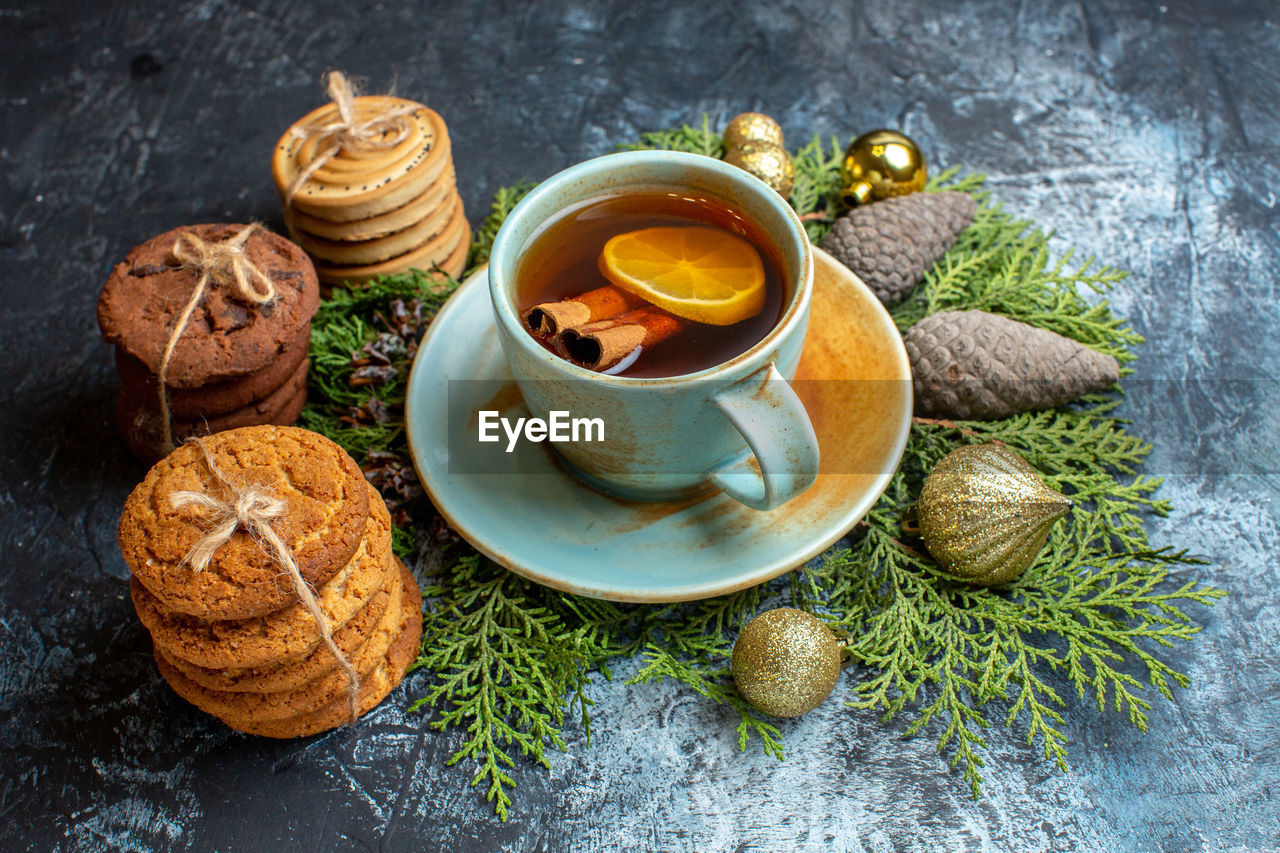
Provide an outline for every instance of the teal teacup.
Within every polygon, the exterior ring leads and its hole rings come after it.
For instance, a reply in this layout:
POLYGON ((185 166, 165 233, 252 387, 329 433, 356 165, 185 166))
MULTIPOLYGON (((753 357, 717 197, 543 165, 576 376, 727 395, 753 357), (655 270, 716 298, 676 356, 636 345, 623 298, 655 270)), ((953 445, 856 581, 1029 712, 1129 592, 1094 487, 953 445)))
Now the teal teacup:
POLYGON ((547 421, 555 411, 604 421, 603 440, 561 442, 553 445, 574 474, 603 492, 634 500, 667 500, 688 497, 714 487, 747 506, 762 510, 775 508, 808 488, 818 476, 818 443, 806 411, 788 383, 798 365, 807 328, 813 279, 812 247, 795 212, 775 191, 743 170, 706 156, 668 151, 634 151, 603 156, 576 165, 545 180, 512 210, 494 240, 487 275, 502 349, 531 414, 547 421), (781 319, 761 341, 728 361, 695 373, 662 378, 636 378, 598 374, 560 358, 539 344, 523 326, 516 297, 519 260, 541 228, 564 210, 603 196, 670 189, 707 195, 753 220, 773 241, 779 251, 786 294, 781 319))

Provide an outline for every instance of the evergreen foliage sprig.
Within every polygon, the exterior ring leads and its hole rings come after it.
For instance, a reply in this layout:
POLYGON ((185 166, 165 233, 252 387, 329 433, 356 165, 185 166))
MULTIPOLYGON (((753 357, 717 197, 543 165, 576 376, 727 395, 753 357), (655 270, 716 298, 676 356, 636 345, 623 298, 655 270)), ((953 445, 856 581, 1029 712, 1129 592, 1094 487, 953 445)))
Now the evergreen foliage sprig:
POLYGON ((509 790, 515 783, 507 771, 515 766, 511 747, 550 770, 544 747, 566 748, 561 729, 576 706, 589 741, 590 727, 586 689, 592 674, 618 653, 607 629, 618 615, 605 605, 603 619, 535 586, 471 552, 453 560, 422 592, 431 603, 425 613, 422 652, 414 665, 432 674, 432 682, 425 695, 409 705, 412 711, 426 706, 440 710, 430 726, 438 731, 453 727, 465 732, 464 744, 447 760, 450 765, 466 759, 478 765, 470 784, 486 786, 486 796, 504 820, 511 802, 509 790))
MULTIPOLYGON (((703 602, 663 606, 622 605, 561 594, 509 573, 457 542, 442 550, 421 534, 416 543, 432 565, 419 668, 427 674, 423 695, 410 707, 433 711, 432 728, 460 731, 463 741, 449 763, 467 762, 501 819, 510 810, 515 753, 548 768, 547 748, 565 749, 565 725, 580 725, 590 741, 589 687, 596 672, 610 678, 609 662, 634 657, 638 668, 629 685, 671 680, 739 713, 738 738, 743 749, 754 735, 765 752, 781 760, 783 729, 748 706, 733 686, 728 666, 736 632, 768 603, 779 601, 813 611, 851 638, 849 652, 857 664, 848 704, 892 717, 907 714, 906 736, 930 729, 978 798, 986 730, 994 718, 1022 732, 1027 744, 1066 770, 1065 710, 1072 692, 1085 707, 1113 710, 1145 732, 1154 694, 1168 698, 1189 680, 1159 655, 1200 630, 1186 607, 1212 604, 1225 593, 1185 576, 1200 560, 1149 543, 1143 521, 1170 508, 1153 494, 1161 482, 1139 473, 1150 448, 1113 415, 1118 397, 1094 394, 1076 406, 989 422, 915 419, 901 465, 883 497, 839 545, 817 560, 769 584, 703 602), (957 445, 1001 441, 1028 459, 1050 485, 1072 496, 1076 507, 1023 578, 1000 589, 973 588, 941 574, 902 523, 931 467, 957 445)), ((960 176, 954 168, 932 180, 928 189, 970 191, 980 203, 975 221, 893 316, 900 330, 936 311, 976 307, 1058 332, 1129 362, 1141 338, 1098 297, 1125 275, 1066 254, 1054 261, 1047 235, 994 204, 979 175, 960 176)), ((393 302, 418 297, 432 314, 452 288, 413 274, 379 279, 362 290, 338 290, 314 321, 312 344, 312 399, 303 422, 342 443, 362 462, 382 454, 409 461, 401 421, 350 424, 342 414, 376 399, 394 413, 403 401, 408 361, 395 362, 396 376, 376 389, 350 385, 353 358, 385 332, 381 318, 393 302)), ((824 145, 816 138, 795 153, 796 182, 789 200, 817 243, 838 215, 840 140, 824 145)), ((629 148, 668 148, 719 157, 724 148, 705 116, 701 124, 646 134, 629 148)), ((472 243, 471 269, 484 262, 502 220, 533 184, 501 189, 472 243)), ((415 504, 415 519, 431 511, 415 504)))
POLYGON ((458 283, 447 279, 441 282, 417 270, 403 275, 382 278, 366 289, 335 288, 321 305, 312 321, 309 382, 311 402, 304 410, 301 420, 306 427, 325 434, 345 448, 359 463, 367 462, 370 451, 396 452, 408 449, 403 437, 403 407, 412 351, 418 341, 404 341, 404 348, 393 353, 392 370, 387 381, 376 385, 351 384, 365 346, 374 344, 380 335, 395 334, 393 303, 417 300, 422 306, 425 322, 434 316, 458 283), (350 409, 368 406, 371 399, 401 414, 384 422, 350 423, 340 420, 350 409))

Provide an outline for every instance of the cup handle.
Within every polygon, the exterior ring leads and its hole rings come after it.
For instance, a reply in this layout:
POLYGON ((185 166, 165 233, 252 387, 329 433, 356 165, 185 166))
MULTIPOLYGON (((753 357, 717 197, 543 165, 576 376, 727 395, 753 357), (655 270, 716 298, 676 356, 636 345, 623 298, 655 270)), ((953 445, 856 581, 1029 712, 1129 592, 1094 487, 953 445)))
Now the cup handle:
POLYGON ((803 404, 774 363, 716 394, 711 400, 747 441, 755 460, 748 457, 713 470, 709 481, 732 498, 754 509, 765 510, 773 509, 801 493, 817 479, 819 450, 816 434, 803 404))

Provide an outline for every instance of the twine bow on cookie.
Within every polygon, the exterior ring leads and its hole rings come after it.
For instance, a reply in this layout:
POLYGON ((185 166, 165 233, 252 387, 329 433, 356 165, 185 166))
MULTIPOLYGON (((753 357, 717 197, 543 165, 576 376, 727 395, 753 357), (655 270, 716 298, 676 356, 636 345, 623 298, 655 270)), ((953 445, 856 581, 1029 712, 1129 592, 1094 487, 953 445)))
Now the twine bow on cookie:
POLYGON ((165 452, 172 450, 175 444, 172 428, 172 417, 168 400, 167 373, 174 350, 194 311, 211 285, 224 287, 237 297, 257 308, 274 302, 278 295, 273 280, 250 260, 244 250, 245 244, 258 227, 257 223, 246 226, 227 240, 207 242, 191 231, 180 232, 170 252, 182 267, 197 272, 197 281, 167 341, 158 372, 159 400, 165 452))
POLYGON ((251 486, 237 494, 233 504, 203 493, 191 491, 176 491, 171 497, 171 505, 176 508, 192 505, 202 508, 214 523, 213 528, 191 548, 182 561, 198 573, 207 570, 209 562, 218 549, 229 540, 236 529, 244 529, 252 535, 273 545, 272 538, 279 538, 268 522, 281 516, 284 511, 284 503, 263 493, 257 486, 251 486))
POLYGON ((346 676, 350 723, 354 723, 359 715, 359 673, 337 645, 327 618, 323 614, 312 587, 303 579, 289 547, 270 524, 285 513, 285 503, 256 485, 241 487, 232 485, 201 440, 192 439, 217 483, 230 495, 228 501, 205 492, 191 491, 176 491, 169 496, 170 504, 174 509, 191 506, 201 509, 213 526, 187 553, 183 562, 199 573, 206 570, 215 552, 230 540, 237 529, 243 529, 264 547, 290 578, 296 595, 318 626, 322 640, 346 676))
POLYGON ((305 167, 299 171, 286 190, 283 200, 286 216, 290 215, 292 200, 311 177, 335 157, 344 152, 359 150, 369 152, 390 149, 405 141, 413 127, 404 119, 423 108, 415 103, 389 107, 362 121, 358 119, 355 107, 356 92, 348 79, 340 70, 329 71, 327 78, 327 92, 338 112, 338 120, 325 123, 293 128, 292 133, 301 139, 318 138, 324 149, 305 167))
POLYGON ((206 242, 193 232, 181 232, 170 252, 182 266, 197 271, 206 284, 211 282, 228 288, 237 296, 256 305, 265 305, 275 300, 277 293, 273 280, 248 259, 243 247, 259 226, 253 222, 227 240, 206 242))

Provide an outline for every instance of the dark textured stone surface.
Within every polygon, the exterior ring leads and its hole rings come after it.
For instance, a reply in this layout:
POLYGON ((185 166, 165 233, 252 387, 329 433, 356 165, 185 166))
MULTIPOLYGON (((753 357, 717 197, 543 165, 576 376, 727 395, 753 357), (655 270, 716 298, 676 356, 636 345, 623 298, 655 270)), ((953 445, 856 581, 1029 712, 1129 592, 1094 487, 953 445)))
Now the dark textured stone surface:
POLYGON ((4 327, 0 432, 0 848, 523 850, 1265 850, 1280 846, 1280 667, 1280 565, 1276 562, 1280 240, 1280 30, 1272 2, 884 3, 775 2, 350 3, 120 2, 27 2, 0 9, 0 319, 4 327), (112 540, 120 504, 142 472, 111 434, 112 362, 93 321, 97 291, 112 265, 140 240, 186 221, 279 219, 267 158, 279 132, 319 101, 321 71, 334 65, 427 101, 451 123, 460 189, 476 219, 498 185, 546 175, 650 129, 758 108, 779 118, 793 145, 813 133, 845 137, 878 126, 902 126, 938 166, 960 162, 991 174, 991 188, 1015 212, 1058 230, 1060 242, 1134 271, 1112 300, 1148 338, 1125 410, 1157 444, 1150 471, 1168 476, 1174 516, 1152 523, 1155 542, 1183 544, 1215 561, 1205 572, 1234 595, 1204 616, 1204 635, 1171 655, 1195 683, 1155 709, 1145 738, 1109 716, 1074 710, 1067 716, 1074 766, 1065 776, 1030 755, 1017 732, 992 731, 985 799, 975 805, 925 737, 900 742, 900 728, 833 702, 786 726, 787 763, 738 752, 729 716, 674 688, 597 685, 593 745, 575 730, 551 772, 517 766, 518 801, 509 824, 498 824, 462 769, 442 766, 458 740, 402 713, 406 687, 358 729, 294 744, 236 736, 182 703, 159 681, 126 594, 126 571, 112 540))

